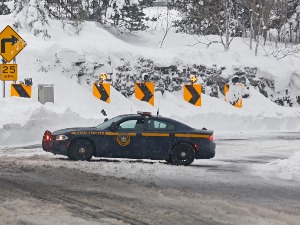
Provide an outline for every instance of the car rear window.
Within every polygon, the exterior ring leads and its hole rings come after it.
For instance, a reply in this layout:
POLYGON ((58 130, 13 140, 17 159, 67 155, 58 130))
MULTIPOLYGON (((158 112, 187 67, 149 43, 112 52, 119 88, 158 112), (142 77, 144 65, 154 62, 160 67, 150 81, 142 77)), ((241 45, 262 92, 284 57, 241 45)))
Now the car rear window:
POLYGON ((173 123, 166 121, 159 120, 153 119, 149 119, 146 125, 147 125, 147 130, 159 131, 168 130, 175 130, 175 125, 173 123))

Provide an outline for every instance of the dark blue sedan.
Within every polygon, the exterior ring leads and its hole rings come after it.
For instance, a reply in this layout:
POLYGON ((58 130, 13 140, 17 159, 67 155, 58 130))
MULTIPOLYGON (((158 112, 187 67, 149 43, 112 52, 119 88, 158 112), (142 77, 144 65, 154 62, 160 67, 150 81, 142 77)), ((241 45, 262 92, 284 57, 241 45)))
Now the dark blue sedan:
POLYGON ((215 150, 216 146, 213 140, 213 131, 204 129, 195 129, 182 123, 169 118, 158 116, 153 116, 149 113, 141 112, 137 114, 121 115, 106 121, 98 126, 94 127, 69 128, 55 131, 54 132, 46 131, 43 137, 42 144, 45 151, 67 156, 72 160, 89 160, 94 157, 142 159, 165 160, 170 163, 180 165, 190 165, 196 159, 207 159, 215 157, 215 150))

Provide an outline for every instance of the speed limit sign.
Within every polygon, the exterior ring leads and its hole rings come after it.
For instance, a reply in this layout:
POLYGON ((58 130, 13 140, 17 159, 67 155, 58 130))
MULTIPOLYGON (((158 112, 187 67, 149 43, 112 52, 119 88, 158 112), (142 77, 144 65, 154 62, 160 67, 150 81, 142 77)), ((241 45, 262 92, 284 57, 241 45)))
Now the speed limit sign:
POLYGON ((0 79, 3 81, 17 81, 18 78, 17 73, 17 64, 0 64, 0 79))

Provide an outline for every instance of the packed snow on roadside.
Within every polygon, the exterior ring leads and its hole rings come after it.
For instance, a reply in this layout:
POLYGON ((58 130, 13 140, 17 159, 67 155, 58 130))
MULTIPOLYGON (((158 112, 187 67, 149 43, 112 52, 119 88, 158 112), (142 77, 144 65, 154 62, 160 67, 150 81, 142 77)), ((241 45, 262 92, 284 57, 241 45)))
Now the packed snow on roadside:
POLYGON ((295 153, 290 157, 290 158, 282 160, 277 160, 269 164, 267 166, 274 167, 274 169, 278 171, 280 177, 283 178, 288 178, 300 182, 300 151, 299 151, 295 153))
POLYGON ((289 180, 293 180, 297 182, 300 182, 300 151, 298 151, 293 153, 293 155, 286 159, 278 159, 272 162, 265 164, 256 166, 255 169, 259 175, 260 174, 262 177, 269 178, 279 178, 289 180))

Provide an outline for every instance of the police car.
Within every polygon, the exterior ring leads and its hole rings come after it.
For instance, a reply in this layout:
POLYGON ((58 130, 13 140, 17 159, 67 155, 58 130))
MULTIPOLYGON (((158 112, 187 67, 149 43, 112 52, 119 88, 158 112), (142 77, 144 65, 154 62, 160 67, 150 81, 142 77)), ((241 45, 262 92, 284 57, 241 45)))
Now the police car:
POLYGON ((104 122, 96 127, 76 128, 71 128, 59 130, 52 133, 49 131, 45 131, 42 142, 43 148, 45 151, 67 156, 72 160, 90 160, 93 156, 98 157, 119 158, 142 159, 165 160, 170 163, 180 165, 190 165, 196 159, 208 159, 214 157, 216 145, 213 140, 213 131, 204 129, 198 130, 172 119, 159 116, 152 116, 151 113, 143 112, 138 112, 138 114, 120 115, 104 122))

